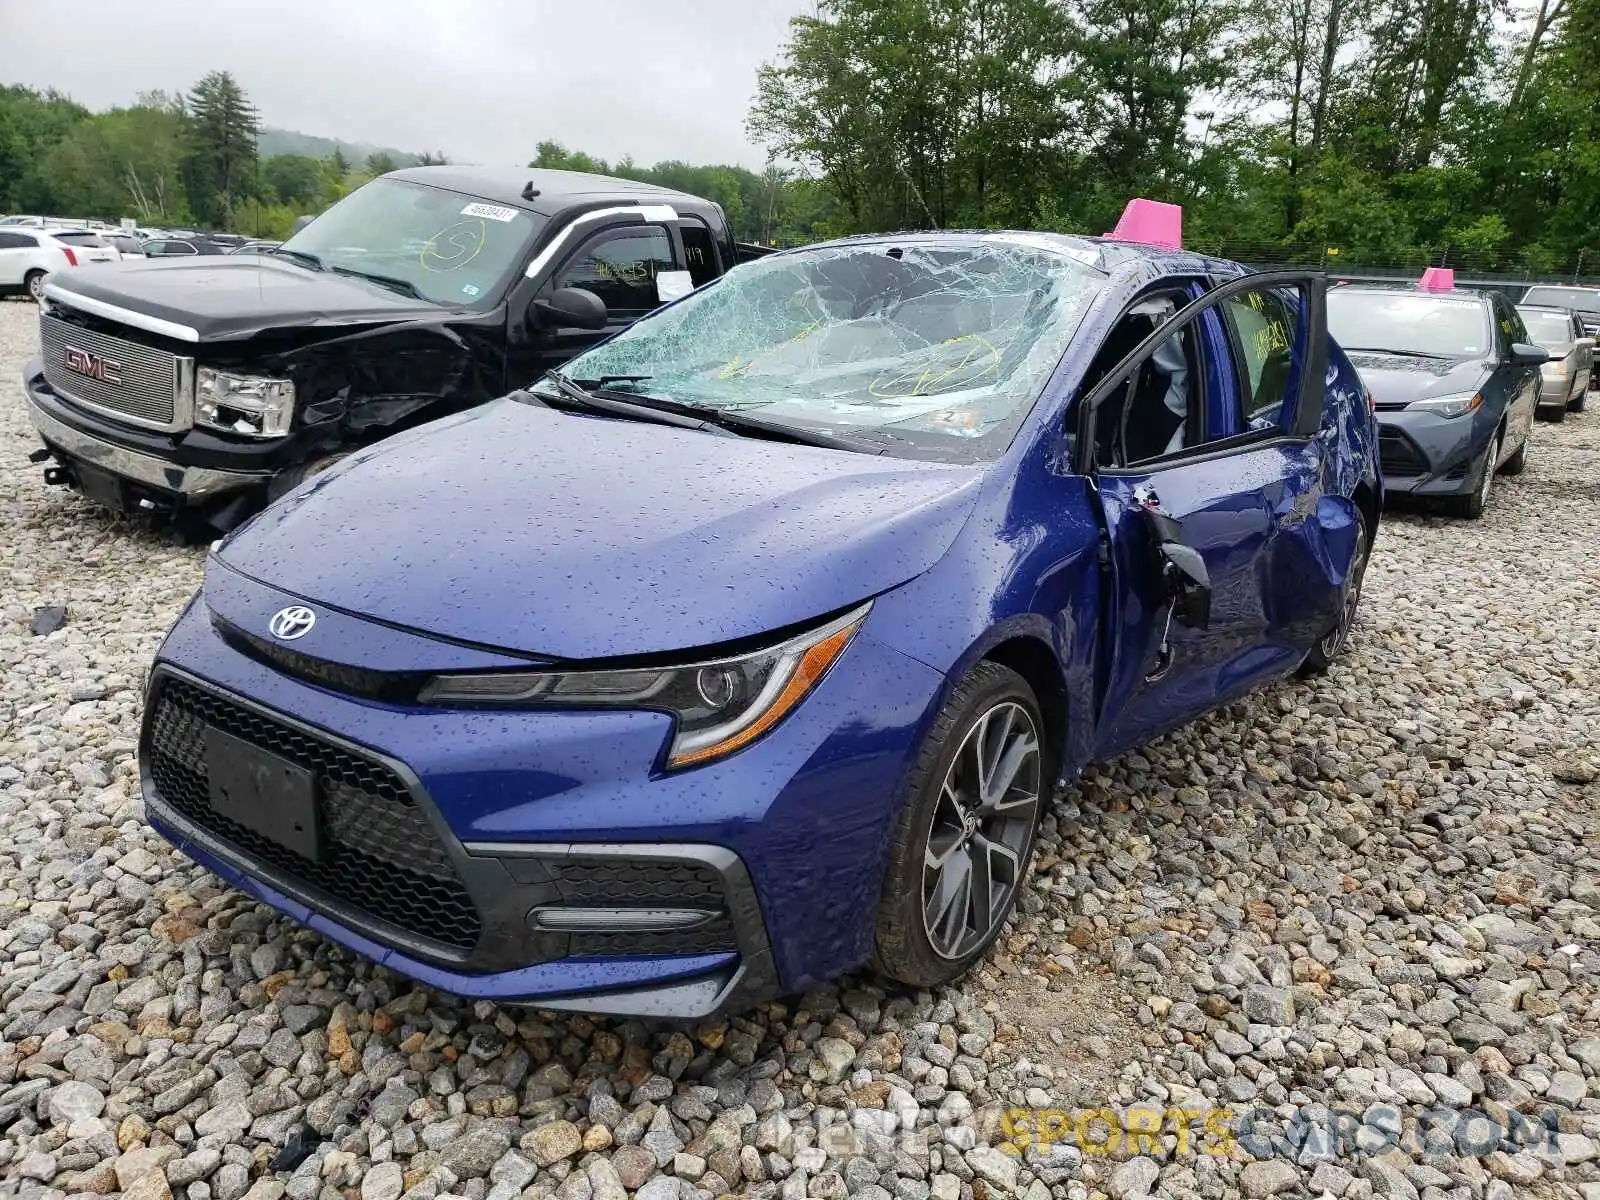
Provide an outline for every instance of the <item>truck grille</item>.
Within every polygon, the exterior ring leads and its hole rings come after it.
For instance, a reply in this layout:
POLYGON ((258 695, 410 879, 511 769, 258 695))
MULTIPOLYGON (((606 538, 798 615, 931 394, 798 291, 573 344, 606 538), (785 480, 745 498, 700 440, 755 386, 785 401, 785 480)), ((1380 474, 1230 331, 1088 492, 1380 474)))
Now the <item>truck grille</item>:
POLYGON ((154 708, 147 737, 147 767, 159 799, 269 872, 333 900, 332 908, 353 908, 370 918, 460 952, 472 951, 481 935, 481 920, 449 857, 403 781, 386 766, 177 678, 158 675, 152 686, 154 708), (211 807, 203 742, 208 724, 315 772, 326 840, 322 861, 315 862, 230 820, 211 807))
POLYGON ((95 332, 48 315, 40 315, 40 335, 45 377, 52 389, 68 399, 131 424, 168 432, 188 427, 188 406, 178 402, 192 384, 193 360, 132 341, 95 332))

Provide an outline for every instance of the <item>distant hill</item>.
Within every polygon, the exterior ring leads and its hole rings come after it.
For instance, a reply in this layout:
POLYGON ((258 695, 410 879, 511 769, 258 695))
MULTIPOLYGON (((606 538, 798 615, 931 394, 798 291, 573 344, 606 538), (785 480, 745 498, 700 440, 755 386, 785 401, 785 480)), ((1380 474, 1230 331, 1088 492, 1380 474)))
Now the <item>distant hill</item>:
POLYGON ((257 144, 259 155, 263 158, 281 154, 290 154, 321 158, 330 157, 337 147, 352 164, 359 164, 372 153, 379 152, 389 155, 397 165, 402 167, 416 164, 420 156, 392 148, 356 143, 263 126, 259 131, 257 144))

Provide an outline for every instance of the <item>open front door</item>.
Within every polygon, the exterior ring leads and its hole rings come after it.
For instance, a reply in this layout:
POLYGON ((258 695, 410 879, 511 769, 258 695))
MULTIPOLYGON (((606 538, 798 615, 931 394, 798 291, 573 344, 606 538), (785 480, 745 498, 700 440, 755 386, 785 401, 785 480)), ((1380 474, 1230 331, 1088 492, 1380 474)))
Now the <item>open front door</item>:
POLYGON ((1075 453, 1079 469, 1093 477, 1101 506, 1107 552, 1106 673, 1094 754, 1101 758, 1176 726, 1300 662, 1320 613, 1337 604, 1337 587, 1298 568, 1304 552, 1284 532, 1316 509, 1323 480, 1320 439, 1327 340, 1320 276, 1276 272, 1229 281, 1183 309, 1151 334, 1085 397, 1079 412, 1075 453), (1284 613, 1299 610, 1308 618, 1286 621, 1284 613))

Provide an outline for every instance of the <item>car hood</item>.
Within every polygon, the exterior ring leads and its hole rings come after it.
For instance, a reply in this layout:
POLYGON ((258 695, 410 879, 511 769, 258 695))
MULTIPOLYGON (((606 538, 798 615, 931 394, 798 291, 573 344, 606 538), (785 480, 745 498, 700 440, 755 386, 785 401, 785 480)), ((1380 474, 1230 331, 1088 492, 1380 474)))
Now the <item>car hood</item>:
POLYGON ((1401 408, 1416 400, 1477 390, 1488 378, 1493 368, 1479 359, 1457 360, 1374 352, 1346 351, 1348 357, 1371 392, 1378 408, 1401 408))
POLYGON ((688 650, 756 637, 841 609, 922 574, 947 550, 975 503, 983 475, 981 468, 909 461, 571 414, 506 398, 385 441, 308 483, 237 531, 218 551, 223 563, 259 581, 337 610, 460 641, 551 658, 596 659, 688 650))
POLYGON ((283 258, 221 255, 178 260, 134 260, 97 266, 93 272, 59 272, 50 283, 69 305, 74 297, 134 311, 191 330, 200 342, 246 338, 273 329, 356 325, 435 318, 456 311, 403 296, 375 284, 331 272, 315 271, 283 258))

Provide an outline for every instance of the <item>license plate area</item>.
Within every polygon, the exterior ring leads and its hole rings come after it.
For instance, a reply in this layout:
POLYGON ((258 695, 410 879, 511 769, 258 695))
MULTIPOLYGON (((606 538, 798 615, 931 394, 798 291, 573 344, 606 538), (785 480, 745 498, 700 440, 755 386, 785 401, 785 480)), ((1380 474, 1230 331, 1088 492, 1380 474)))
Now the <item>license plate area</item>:
POLYGON ((322 845, 314 772, 218 729, 208 726, 203 734, 210 806, 219 814, 313 862, 320 861, 322 845))
POLYGON ((75 465, 75 475, 80 488, 86 497, 106 507, 119 511, 127 508, 121 482, 116 476, 80 463, 75 465))

